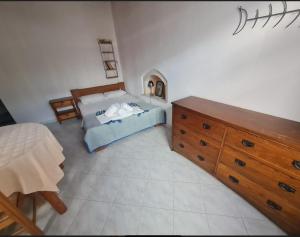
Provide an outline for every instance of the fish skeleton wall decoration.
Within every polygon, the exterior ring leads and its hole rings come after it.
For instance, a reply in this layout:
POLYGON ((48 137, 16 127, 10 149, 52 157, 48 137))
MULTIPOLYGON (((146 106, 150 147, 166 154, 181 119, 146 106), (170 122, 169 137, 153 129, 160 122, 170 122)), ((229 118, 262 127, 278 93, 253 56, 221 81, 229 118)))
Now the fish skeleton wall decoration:
POLYGON ((277 26, 287 14, 290 14, 297 13, 293 19, 289 24, 284 27, 287 28, 294 23, 299 16, 300 14, 300 9, 291 10, 287 11, 287 6, 286 1, 282 1, 283 7, 283 11, 279 13, 272 13, 272 4, 269 4, 269 14, 267 15, 259 16, 259 11, 257 8, 255 17, 251 18, 248 18, 248 14, 247 10, 241 7, 241 6, 238 8, 240 17, 238 26, 237 27, 233 34, 234 36, 243 30, 247 22, 252 21, 254 21, 252 28, 254 28, 259 18, 260 19, 267 18, 267 19, 263 25, 262 28, 266 26, 269 21, 271 17, 277 16, 281 16, 274 26, 273 27, 273 28, 277 26))

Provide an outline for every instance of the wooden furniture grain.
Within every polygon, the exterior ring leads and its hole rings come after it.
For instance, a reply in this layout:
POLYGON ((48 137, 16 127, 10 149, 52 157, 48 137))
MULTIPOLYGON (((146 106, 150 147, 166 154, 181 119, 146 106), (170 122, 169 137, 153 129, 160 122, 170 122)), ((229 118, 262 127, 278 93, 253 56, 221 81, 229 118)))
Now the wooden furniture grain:
POLYGON ((79 118, 74 101, 72 96, 68 97, 66 97, 50 100, 49 103, 51 106, 56 116, 58 122, 61 123, 65 120, 75 118, 79 118), (72 107, 68 109, 62 109, 67 107, 72 107))
MULTIPOLYGON (((21 210, 20 207, 21 206, 20 201, 21 195, 19 192, 16 199, 6 197, 1 191, 0 193, 0 232, 2 236, 2 234, 9 235, 7 234, 13 235, 17 235, 21 234, 28 233, 32 235, 43 235, 42 230, 36 226, 36 212, 35 197, 34 195, 30 195, 33 201, 33 212, 32 210, 33 216, 31 221, 21 210), (7 233, 10 231, 7 229, 11 227, 12 233, 7 233)), ((15 196, 17 195, 12 195, 15 196)))
POLYGON ((300 234, 300 123, 293 121, 224 104, 192 96, 173 102, 172 149, 186 157, 221 181, 242 196, 289 234, 300 234))
POLYGON ((56 192, 46 191, 40 191, 39 193, 42 195, 45 200, 49 202, 52 207, 60 214, 64 214, 67 210, 67 208, 63 201, 59 198, 56 192))
POLYGON ((124 82, 118 82, 120 83, 111 84, 100 86, 86 88, 78 89, 71 89, 71 93, 73 98, 75 102, 75 106, 79 114, 80 118, 82 118, 82 115, 78 106, 78 104, 80 101, 80 97, 97 93, 102 93, 117 90, 125 90, 125 86, 124 82))

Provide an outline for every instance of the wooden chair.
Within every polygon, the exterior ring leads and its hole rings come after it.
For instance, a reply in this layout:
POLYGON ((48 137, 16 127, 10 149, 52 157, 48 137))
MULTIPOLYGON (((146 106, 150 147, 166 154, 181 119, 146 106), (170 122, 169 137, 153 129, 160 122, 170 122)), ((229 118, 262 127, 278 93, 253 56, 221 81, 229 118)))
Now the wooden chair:
POLYGON ((18 235, 24 233, 28 233, 32 235, 43 235, 43 233, 36 225, 36 210, 35 195, 25 195, 31 198, 33 202, 32 209, 32 221, 20 210, 24 196, 24 195, 18 193, 15 198, 9 198, 5 196, 1 191, 0 194, 0 234, 11 235, 18 235), (6 233, 11 232, 13 233, 6 233))

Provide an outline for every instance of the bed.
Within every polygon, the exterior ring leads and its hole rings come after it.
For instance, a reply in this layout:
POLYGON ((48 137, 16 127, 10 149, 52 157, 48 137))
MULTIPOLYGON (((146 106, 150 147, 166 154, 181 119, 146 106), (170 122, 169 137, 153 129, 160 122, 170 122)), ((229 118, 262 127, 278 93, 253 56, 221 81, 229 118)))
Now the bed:
POLYGON ((82 120, 82 125, 85 132, 84 141, 89 152, 98 151, 104 148, 113 142, 143 130, 157 125, 166 123, 166 112, 160 107, 147 103, 128 93, 101 101, 93 103, 85 104, 82 103, 80 98, 89 95, 100 93, 110 92, 120 90, 125 90, 125 86, 123 82, 114 84, 80 89, 72 89, 71 92, 75 102, 76 108, 82 120), (95 114, 100 111, 105 111, 111 105, 115 103, 124 103, 134 103, 144 110, 144 112, 140 114, 127 117, 120 120, 110 122, 105 124, 101 124, 95 114))

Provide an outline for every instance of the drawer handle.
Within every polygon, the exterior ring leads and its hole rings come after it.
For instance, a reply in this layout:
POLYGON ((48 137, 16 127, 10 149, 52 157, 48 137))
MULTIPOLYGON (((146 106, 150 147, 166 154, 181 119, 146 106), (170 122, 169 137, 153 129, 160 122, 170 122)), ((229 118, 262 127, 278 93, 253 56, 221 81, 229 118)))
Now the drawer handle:
POLYGON ((243 139, 242 142, 243 146, 248 147, 254 147, 255 144, 253 142, 243 139))
POLYGON ((205 158, 199 155, 197 155, 197 157, 200 161, 204 161, 205 159, 205 158))
POLYGON ((240 181, 236 178, 230 175, 229 174, 229 178, 231 181, 232 182, 236 184, 240 183, 238 182, 240 181))
POLYGON ((300 160, 294 160, 292 163, 292 164, 295 168, 300 170, 300 160))
POLYGON ((247 164, 243 161, 238 159, 235 159, 235 163, 239 166, 241 167, 245 167, 246 165, 247 164))
POLYGON ((188 117, 184 114, 181 114, 181 119, 186 119, 188 117))
POLYGON ((182 148, 184 148, 184 145, 181 143, 178 145, 182 148))
POLYGON ((183 134, 187 133, 186 132, 185 130, 180 129, 180 133, 183 134))
POLYGON ((269 207, 275 210, 281 211, 282 209, 282 207, 274 202, 270 200, 266 200, 268 201, 266 202, 269 207))
POLYGON ((210 129, 211 126, 209 124, 205 123, 203 123, 202 127, 205 129, 210 129))
POLYGON ((295 193, 296 190, 290 186, 284 183, 280 182, 278 182, 278 186, 284 191, 292 193, 295 193))
POLYGON ((207 142, 205 142, 205 141, 201 139, 200 141, 200 145, 205 146, 207 146, 207 142))

